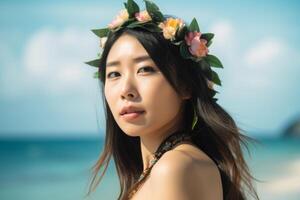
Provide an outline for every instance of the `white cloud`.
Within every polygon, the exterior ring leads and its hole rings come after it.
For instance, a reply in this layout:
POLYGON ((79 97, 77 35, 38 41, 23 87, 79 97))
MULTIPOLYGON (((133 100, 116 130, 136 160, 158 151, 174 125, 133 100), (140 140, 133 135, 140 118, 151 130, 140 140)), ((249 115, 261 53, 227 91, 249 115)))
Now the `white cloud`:
POLYGON ((18 96, 37 92, 52 95, 71 93, 82 93, 88 86, 96 85, 92 76, 95 70, 83 63, 86 61, 94 58, 99 50, 99 45, 96 37, 88 30, 83 31, 75 28, 69 28, 59 31, 48 28, 44 28, 34 33, 29 39, 24 48, 23 57, 18 59, 18 63, 14 63, 19 67, 13 66, 6 67, 4 71, 3 80, 6 92, 1 92, 5 95, 12 96, 18 96))
POLYGON ((6 52, 6 55, 0 55, 0 63, 1 67, 0 80, 0 98, 7 102, 8 107, 5 111, 10 113, 5 121, 12 121, 20 122, 20 126, 14 126, 6 125, 0 128, 4 132, 14 132, 22 134, 27 131, 39 133, 44 132, 60 132, 66 131, 71 132, 83 130, 94 132, 98 130, 94 121, 94 111, 99 112, 99 121, 103 122, 103 116, 101 112, 102 100, 99 98, 98 81, 92 77, 96 69, 83 63, 96 57, 99 50, 99 40, 93 33, 88 30, 83 30, 76 28, 68 28, 61 30, 57 30, 49 28, 44 28, 33 33, 22 48, 24 50, 19 55, 11 48, 7 45, 0 47, 0 52, 6 52), (43 115, 48 116, 49 121, 41 119, 43 115), (64 126, 56 126, 56 124, 62 123, 64 120, 64 126), (19 104, 17 108, 12 107, 16 104, 19 104), (83 123, 78 123, 81 119, 83 123), (39 108, 37 112, 36 106, 39 108))
POLYGON ((235 62, 236 60, 238 50, 239 46, 238 45, 238 39, 234 33, 236 28, 234 26, 232 21, 230 20, 223 20, 225 19, 217 21, 213 24, 212 25, 207 32, 215 33, 214 34, 213 42, 209 49, 211 54, 215 55, 222 61, 223 65, 227 66, 231 63, 235 62), (234 37, 232 36, 235 35, 234 37))
POLYGON ((234 28, 231 22, 223 20, 224 21, 220 21, 212 25, 211 29, 210 27, 211 32, 215 34, 214 41, 214 45, 219 45, 223 47, 227 46, 228 44, 232 43, 232 37, 234 30, 234 28))
POLYGON ((272 38, 268 38, 260 41, 255 44, 248 50, 246 52, 244 57, 247 64, 254 66, 260 65, 264 65, 273 63, 274 64, 276 59, 283 56, 281 54, 285 53, 286 47, 285 47, 283 42, 277 39, 272 38))
POLYGON ((40 30, 30 38, 24 52, 24 63, 27 71, 32 77, 46 78, 53 81, 60 81, 62 87, 67 83, 80 81, 85 76, 83 68, 83 63, 89 54, 96 53, 97 50, 91 47, 95 47, 95 40, 92 40, 90 32, 73 29, 69 28, 59 32, 49 29, 40 30))

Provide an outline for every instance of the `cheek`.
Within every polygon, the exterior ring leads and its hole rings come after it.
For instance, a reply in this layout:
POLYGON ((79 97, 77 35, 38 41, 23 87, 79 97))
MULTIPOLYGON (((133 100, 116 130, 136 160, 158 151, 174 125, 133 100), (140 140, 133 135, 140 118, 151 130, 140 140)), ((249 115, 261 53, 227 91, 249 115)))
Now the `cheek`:
POLYGON ((166 123, 171 120, 178 114, 182 100, 171 86, 165 79, 161 79, 163 80, 158 80, 157 82, 149 84, 148 87, 143 89, 144 93, 143 98, 145 102, 146 106, 146 108, 149 112, 150 118, 151 121, 156 122, 159 124, 164 123, 166 123))
POLYGON ((116 111, 116 95, 113 89, 113 88, 108 85, 106 85, 105 84, 104 89, 105 98, 113 115, 115 115, 116 111))

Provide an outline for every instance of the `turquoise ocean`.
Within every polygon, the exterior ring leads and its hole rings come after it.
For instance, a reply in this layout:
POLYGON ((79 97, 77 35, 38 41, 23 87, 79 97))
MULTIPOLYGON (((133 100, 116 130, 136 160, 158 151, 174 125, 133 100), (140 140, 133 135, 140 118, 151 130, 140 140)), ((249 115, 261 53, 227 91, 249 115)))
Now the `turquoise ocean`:
MULTIPOLYGON (((88 197, 84 196, 87 192, 91 175, 91 168, 98 158, 100 153, 103 149, 103 138, 53 139, 21 139, 0 139, 0 200, 80 200, 87 199, 96 200, 112 200, 117 199, 119 189, 119 185, 113 161, 112 160, 105 175, 98 187, 95 193, 88 197)), ((272 138, 274 139, 263 138, 265 139, 256 139, 261 143, 248 146, 250 147, 251 157, 245 152, 246 158, 252 173, 260 182, 256 182, 256 187, 262 200, 300 200, 300 140, 292 139, 272 138)))

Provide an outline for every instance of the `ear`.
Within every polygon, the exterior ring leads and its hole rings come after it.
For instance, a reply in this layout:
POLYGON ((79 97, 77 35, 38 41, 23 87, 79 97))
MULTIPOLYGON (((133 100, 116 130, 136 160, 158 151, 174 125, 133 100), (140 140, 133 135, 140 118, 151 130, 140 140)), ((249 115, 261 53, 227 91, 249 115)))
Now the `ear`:
POLYGON ((186 100, 191 98, 191 95, 189 91, 188 90, 184 90, 184 92, 182 96, 181 95, 182 100, 186 100))
POLYGON ((186 95, 182 97, 182 100, 186 100, 191 98, 191 96, 190 95, 186 95))

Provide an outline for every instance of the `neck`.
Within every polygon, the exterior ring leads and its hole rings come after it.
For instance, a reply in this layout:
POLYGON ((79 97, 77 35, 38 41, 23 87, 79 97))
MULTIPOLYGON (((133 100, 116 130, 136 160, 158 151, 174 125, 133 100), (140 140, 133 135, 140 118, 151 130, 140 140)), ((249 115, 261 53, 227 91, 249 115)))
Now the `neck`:
POLYGON ((166 130, 156 131, 155 133, 151 133, 141 136, 140 135, 140 140, 141 150, 143 162, 143 170, 144 170, 150 165, 150 161, 154 158, 154 155, 156 151, 160 145, 164 140, 165 139, 172 134, 177 131, 180 130, 181 127, 176 126, 178 127, 173 126, 175 127, 166 130))
POLYGON ((141 135, 140 137, 140 141, 141 151, 143 162, 143 170, 145 170, 149 165, 150 167, 150 162, 154 157, 154 155, 156 151, 162 142, 169 136, 175 132, 184 128, 183 117, 183 106, 181 106, 181 108, 177 115, 170 122, 166 124, 158 130, 155 130, 146 134, 141 135))

